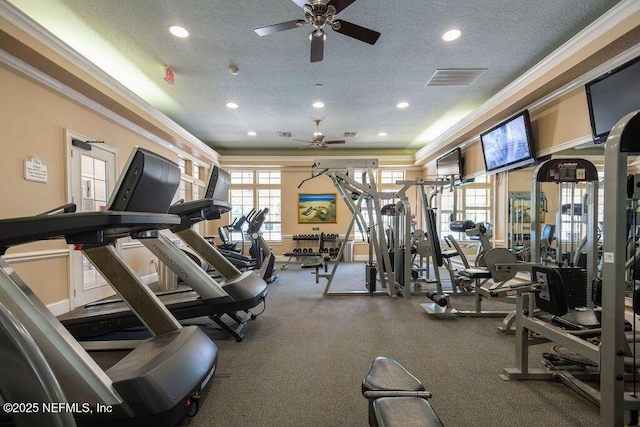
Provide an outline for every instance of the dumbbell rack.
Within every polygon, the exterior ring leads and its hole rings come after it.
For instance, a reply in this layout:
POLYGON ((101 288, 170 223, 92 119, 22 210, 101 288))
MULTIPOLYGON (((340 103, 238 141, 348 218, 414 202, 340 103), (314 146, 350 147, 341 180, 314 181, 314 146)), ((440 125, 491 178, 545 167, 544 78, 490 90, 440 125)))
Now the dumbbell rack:
MULTIPOLYGON (((301 234, 292 236, 295 246, 292 250, 292 252, 286 252, 282 255, 290 258, 282 268, 283 269, 287 269, 292 259, 298 260, 312 257, 325 259, 326 261, 335 260, 339 252, 340 246, 322 247, 320 240, 320 234, 301 234)), ((341 241, 339 234, 333 234, 329 233, 324 235, 324 244, 329 243, 335 244, 341 241)))

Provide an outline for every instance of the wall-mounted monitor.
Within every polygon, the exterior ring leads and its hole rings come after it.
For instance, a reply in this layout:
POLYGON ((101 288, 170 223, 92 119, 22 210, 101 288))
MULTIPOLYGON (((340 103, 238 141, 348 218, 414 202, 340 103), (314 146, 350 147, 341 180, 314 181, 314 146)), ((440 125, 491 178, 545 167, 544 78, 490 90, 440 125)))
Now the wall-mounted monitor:
POLYGON ((622 117, 631 112, 640 109, 640 56, 626 63, 593 80, 585 85, 593 137, 596 144, 604 143, 613 127, 622 117))
POLYGON ((464 174, 463 165, 463 160, 460 147, 459 147, 439 158, 436 160, 437 174, 440 177, 449 177, 453 175, 458 179, 462 179, 464 174))
POLYGON ((530 119, 528 109, 503 122, 480 135, 481 145, 486 169, 487 173, 494 173, 521 168, 532 164, 536 161, 532 143, 532 136, 530 119))

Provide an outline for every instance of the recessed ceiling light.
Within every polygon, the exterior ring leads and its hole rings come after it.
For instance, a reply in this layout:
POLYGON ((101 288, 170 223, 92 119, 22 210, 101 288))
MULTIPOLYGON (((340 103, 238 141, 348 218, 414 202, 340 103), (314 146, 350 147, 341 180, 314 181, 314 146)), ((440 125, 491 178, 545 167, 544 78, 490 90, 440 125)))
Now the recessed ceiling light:
POLYGON ((406 108, 410 105, 409 104, 408 102, 401 102, 397 104, 397 108, 402 108, 400 109, 406 108))
POLYGON ((225 105, 229 108, 232 109, 237 109, 239 107, 238 104, 237 104, 233 102, 229 102, 225 105))
POLYGON ((442 39, 445 41, 453 41, 457 39, 461 36, 461 31, 457 29, 453 29, 448 31, 443 34, 442 39))
POLYGON ((181 38, 185 38, 189 36, 189 32, 184 28, 180 26, 171 26, 168 30, 175 36, 181 38))
POLYGON ((249 131, 248 133, 247 131, 247 135, 252 136, 256 136, 257 134, 257 133, 253 131, 249 131))
POLYGON ((377 136, 382 137, 387 136, 387 133, 385 132, 381 132, 377 134, 379 135, 377 136))
POLYGON ((324 107, 324 103, 320 102, 314 102, 313 105, 313 107, 318 108, 322 108, 324 107))

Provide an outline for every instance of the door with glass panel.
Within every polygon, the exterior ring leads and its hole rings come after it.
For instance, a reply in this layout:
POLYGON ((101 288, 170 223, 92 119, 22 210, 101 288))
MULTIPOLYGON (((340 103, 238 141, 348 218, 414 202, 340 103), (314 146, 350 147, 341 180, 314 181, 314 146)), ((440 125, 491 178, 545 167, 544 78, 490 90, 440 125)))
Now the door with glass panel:
MULTIPOLYGON (((110 194, 116 182, 116 172, 117 150, 103 143, 90 144, 90 149, 70 144, 69 184, 72 202, 76 204, 78 212, 100 211, 106 208, 110 194)), ((71 275, 72 286, 70 298, 72 307, 77 307, 114 294, 113 289, 96 269, 80 251, 71 251, 71 275)), ((84 138, 77 138, 72 139, 87 140, 84 138)))

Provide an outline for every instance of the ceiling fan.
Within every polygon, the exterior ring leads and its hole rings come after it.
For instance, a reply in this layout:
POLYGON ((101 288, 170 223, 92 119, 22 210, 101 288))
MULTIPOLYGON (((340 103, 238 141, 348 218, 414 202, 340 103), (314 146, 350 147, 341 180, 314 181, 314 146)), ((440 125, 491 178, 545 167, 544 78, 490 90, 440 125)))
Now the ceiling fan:
POLYGON ((325 136, 320 133, 318 129, 320 124, 321 120, 318 119, 314 120, 316 126, 316 131, 313 135, 312 141, 305 140, 293 139, 293 141, 304 142, 308 143, 308 145, 304 147, 300 147, 300 149, 311 148, 317 148, 328 149, 332 148, 328 145, 335 144, 344 144, 345 142, 344 140, 324 141, 325 136))
POLYGON ((336 15, 357 0, 293 0, 304 12, 304 19, 294 20, 255 29, 255 32, 260 36, 265 36, 278 32, 304 26, 311 25, 314 29, 311 34, 311 51, 310 58, 311 62, 315 62, 322 61, 323 57, 325 34, 324 26, 330 26, 334 31, 370 44, 375 44, 379 37, 380 33, 343 20, 334 20, 336 15))

